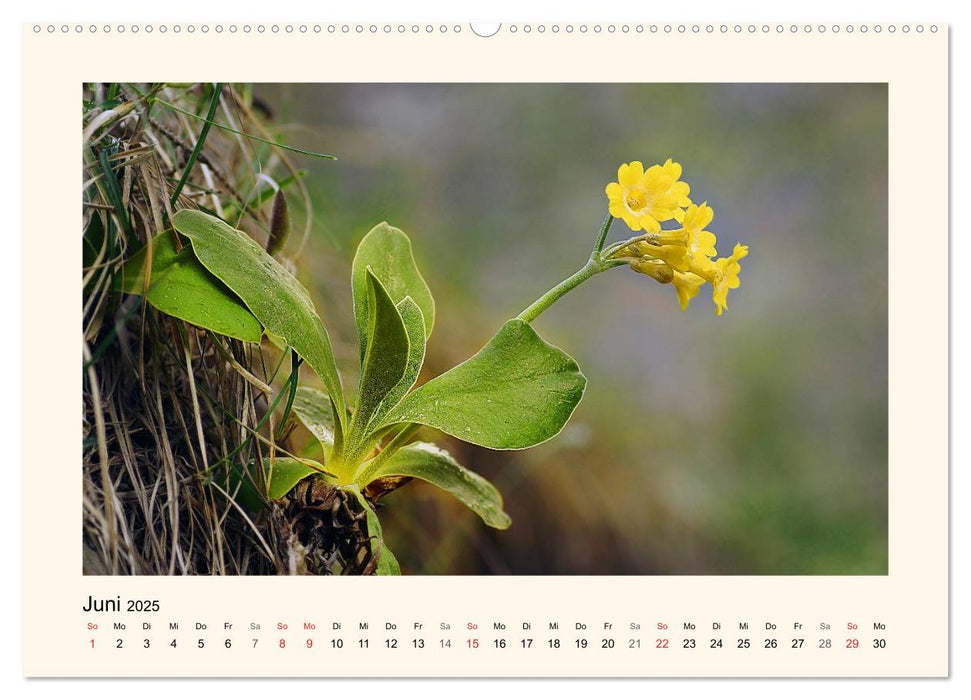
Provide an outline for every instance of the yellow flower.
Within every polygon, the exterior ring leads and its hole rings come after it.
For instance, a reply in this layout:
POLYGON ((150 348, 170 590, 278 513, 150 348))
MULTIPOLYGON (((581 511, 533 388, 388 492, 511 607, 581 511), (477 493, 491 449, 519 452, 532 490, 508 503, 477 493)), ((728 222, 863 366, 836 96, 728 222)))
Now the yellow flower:
POLYGON ((705 283, 705 279, 692 273, 674 272, 672 283, 675 288, 682 311, 687 309, 691 299, 698 295, 700 289, 705 283))
POLYGON ((646 170, 640 161, 622 164, 618 170, 618 181, 609 183, 605 190, 609 201, 608 208, 611 216, 622 219, 634 231, 643 230, 653 233, 661 231, 660 223, 672 219, 682 221, 684 217, 683 207, 690 205, 688 184, 679 180, 682 170, 681 165, 669 159, 662 165, 653 165, 646 170))
POLYGON ((664 261, 640 258, 635 260, 630 263, 630 267, 635 271, 653 278, 663 284, 671 283, 677 273, 668 265, 664 261))
POLYGON ((691 265, 692 259, 691 255, 686 247, 679 245, 656 245, 644 244, 639 248, 643 254, 662 260, 675 270, 679 272, 684 272, 688 271, 691 265))
POLYGON ((642 241, 637 241, 616 252, 612 257, 620 257, 624 258, 633 257, 649 260, 656 259, 664 262, 675 270, 683 272, 687 271, 692 263, 692 258, 686 247, 681 244, 670 244, 658 245, 642 241))
POLYGON ((687 234, 687 246, 692 255, 699 254, 709 258, 713 257, 717 254, 715 249, 716 237, 713 233, 703 230, 712 222, 714 213, 712 208, 706 202, 700 205, 691 204, 687 209, 684 215, 683 228, 687 234))
POLYGON ((711 264, 710 276, 706 277, 713 287, 713 301, 716 306, 716 314, 720 316, 727 305, 727 295, 730 290, 740 287, 739 276, 740 266, 737 262, 748 254, 748 247, 737 243, 730 258, 721 258, 711 264))
POLYGON ((669 157, 661 168, 663 173, 668 177, 670 177, 673 183, 668 193, 676 199, 676 207, 673 211, 673 218, 680 223, 684 220, 684 207, 688 207, 692 202, 688 196, 690 189, 689 184, 679 181, 682 173, 682 167, 679 163, 675 163, 669 157))
POLYGON ((681 309, 685 310, 706 282, 712 285, 712 298, 719 317, 727 307, 728 291, 739 287, 740 260, 748 254, 748 246, 737 243, 730 257, 712 260, 717 255, 715 234, 705 229, 713 222, 714 210, 705 202, 699 205, 690 202, 688 184, 680 180, 683 168, 669 158, 663 165, 657 164, 645 169, 640 161, 622 164, 618 170, 618 180, 606 186, 610 216, 624 220, 632 230, 646 232, 610 249, 608 260, 627 262, 634 271, 650 276, 663 284, 671 283, 675 288, 681 309), (673 219, 680 223, 680 228, 662 229, 661 223, 673 219))

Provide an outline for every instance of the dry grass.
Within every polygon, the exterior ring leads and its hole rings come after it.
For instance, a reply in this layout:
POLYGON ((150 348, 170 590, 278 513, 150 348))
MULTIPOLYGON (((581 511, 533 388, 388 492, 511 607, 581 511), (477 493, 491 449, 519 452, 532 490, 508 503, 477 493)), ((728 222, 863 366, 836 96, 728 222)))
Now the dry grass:
MULTIPOLYGON (((263 243, 269 234, 272 197, 276 185, 289 186, 303 232, 289 243, 298 252, 311 227, 312 211, 303 181, 284 148, 266 143, 273 138, 263 122, 270 117, 240 87, 203 85, 185 86, 97 84, 85 89, 83 214, 85 238, 83 333, 84 372, 83 413, 83 569, 87 574, 261 574, 298 573, 308 569, 306 545, 295 541, 289 510, 276 506, 258 516, 246 513, 227 491, 229 466, 259 463, 271 444, 282 444, 292 425, 278 426, 274 416, 257 429, 277 388, 287 380, 290 365, 273 346, 247 344, 204 331, 160 313, 137 297, 112 292, 112 281, 125 261, 151 238, 164 232, 173 211, 182 207, 204 208, 230 221, 263 243), (210 108, 221 128, 204 129, 210 108)), ((321 552, 309 568, 313 572, 360 572, 368 567, 360 533, 350 527, 329 552, 321 552)))

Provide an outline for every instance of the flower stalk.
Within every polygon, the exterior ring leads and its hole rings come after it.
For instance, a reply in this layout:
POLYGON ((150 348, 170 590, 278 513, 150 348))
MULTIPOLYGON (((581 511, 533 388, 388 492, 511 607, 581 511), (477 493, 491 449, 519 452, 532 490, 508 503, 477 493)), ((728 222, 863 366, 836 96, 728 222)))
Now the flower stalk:
POLYGON ((586 264, 576 272, 559 283, 540 297, 520 313, 517 317, 521 320, 530 323, 565 294, 605 269, 599 255, 593 254, 586 264))

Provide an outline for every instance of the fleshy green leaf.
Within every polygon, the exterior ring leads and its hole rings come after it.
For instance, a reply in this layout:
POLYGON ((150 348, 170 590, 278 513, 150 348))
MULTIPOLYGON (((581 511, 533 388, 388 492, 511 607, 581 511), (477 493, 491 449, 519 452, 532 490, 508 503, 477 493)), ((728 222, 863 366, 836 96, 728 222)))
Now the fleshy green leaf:
MULTIPOLYGON (((265 499, 272 500, 282 498, 301 480, 312 474, 324 474, 326 469, 320 463, 307 459, 299 460, 283 457, 272 460, 272 470, 269 458, 263 460, 263 474, 266 485, 265 499)), ((254 481, 252 472, 253 464, 251 463, 249 473, 245 474, 239 464, 231 466, 227 487, 228 494, 234 495, 237 502, 251 512, 258 512, 263 508, 264 498, 261 494, 262 490, 254 481)))
MULTIPOLYGON (((164 233, 151 239, 152 253, 152 273, 148 288, 147 301, 158 310, 199 327, 252 343, 258 343, 264 331, 260 323, 233 292, 199 263, 188 246, 177 252, 170 233, 164 233)), ((114 290, 141 296, 145 289, 145 268, 148 263, 148 247, 144 246, 127 260, 114 282, 114 290)))
POLYGON ((547 343, 524 321, 514 319, 507 322, 485 346, 473 357, 420 387, 402 400, 383 421, 383 425, 406 422, 428 425, 467 442, 495 449, 523 449, 548 440, 560 432, 582 397, 586 381, 576 362, 563 351, 547 343))
POLYGON ((344 421, 344 398, 329 338, 306 289, 280 264, 252 239, 219 219, 199 211, 183 209, 174 214, 172 221, 176 230, 191 240, 196 257, 214 275, 232 290, 269 332, 279 336, 305 360, 321 379, 338 408, 339 420, 344 421))
POLYGON ((300 386, 297 390, 294 399, 292 410, 307 429, 314 435, 324 448, 325 454, 329 456, 334 444, 335 434, 335 425, 331 401, 326 393, 318 389, 306 386, 300 386))
POLYGON ((324 451, 324 457, 329 464, 331 455, 334 451, 334 443, 337 436, 337 426, 334 422, 334 405, 331 401, 329 396, 319 389, 307 386, 297 387, 297 392, 293 398, 293 411, 304 425, 319 442, 324 451))
POLYGON ((400 565, 384 541, 382 529, 377 515, 358 488, 349 488, 366 512, 366 520, 369 536, 374 540, 371 545, 372 551, 372 556, 376 558, 377 562, 375 573, 380 576, 395 576, 400 575, 400 565))
POLYGON ((426 338, 430 336, 435 320, 435 305, 430 291, 418 269, 413 256, 410 240, 402 231, 383 222, 372 229, 362 240, 357 249, 352 268, 352 283, 355 317, 359 334, 361 358, 365 355, 370 329, 370 310, 366 270, 370 268, 372 272, 383 285, 396 306, 409 295, 422 311, 426 338))
POLYGON ((291 458, 277 458, 271 461, 264 458, 264 470, 268 477, 267 482, 267 497, 272 500, 283 498, 299 481, 312 474, 322 474, 325 470, 324 466, 312 460, 298 460, 291 458))
MULTIPOLYGON (((153 238, 148 245, 152 246, 152 266, 147 299, 150 304, 162 312, 195 325, 227 336, 254 343, 260 341, 262 334, 261 324, 234 293, 210 272, 196 259, 190 246, 186 245, 182 251, 177 251, 169 231, 153 238)), ((148 250, 146 245, 135 253, 125 264, 114 282, 115 290, 136 295, 143 295, 148 250)))
POLYGON ((426 347, 423 316, 420 308, 409 296, 397 304, 397 309, 401 316, 408 337, 409 347, 407 360, 403 376, 391 390, 385 396, 371 418, 371 423, 375 425, 379 424, 384 415, 400 402, 417 380, 423 363, 426 347))
POLYGON ((355 435, 366 427, 374 411, 385 397, 403 378, 409 359, 409 339, 403 320, 398 310, 381 283, 371 272, 367 270, 369 305, 371 310, 368 342, 362 366, 358 395, 352 423, 352 431, 355 435))
POLYGON ((268 331, 264 331, 265 338, 282 352, 287 353, 290 349, 284 339, 268 331))
POLYGON ((508 529, 512 520, 503 509, 503 498, 494 485, 479 475, 466 469, 456 462, 448 452, 434 445, 426 443, 413 443, 397 451, 373 474, 372 479, 391 476, 408 476, 424 480, 448 492, 473 511, 489 526, 500 529, 508 529))

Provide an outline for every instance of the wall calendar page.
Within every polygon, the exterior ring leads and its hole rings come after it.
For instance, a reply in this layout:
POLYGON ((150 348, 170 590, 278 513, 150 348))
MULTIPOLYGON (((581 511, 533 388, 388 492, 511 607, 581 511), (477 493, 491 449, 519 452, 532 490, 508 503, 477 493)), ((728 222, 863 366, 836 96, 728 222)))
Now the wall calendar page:
POLYGON ((948 502, 948 25, 938 22, 541 22, 489 24, 426 22, 100 22, 30 22, 23 26, 23 337, 23 434, 23 485, 23 675, 30 677, 945 677, 949 675, 948 502))

